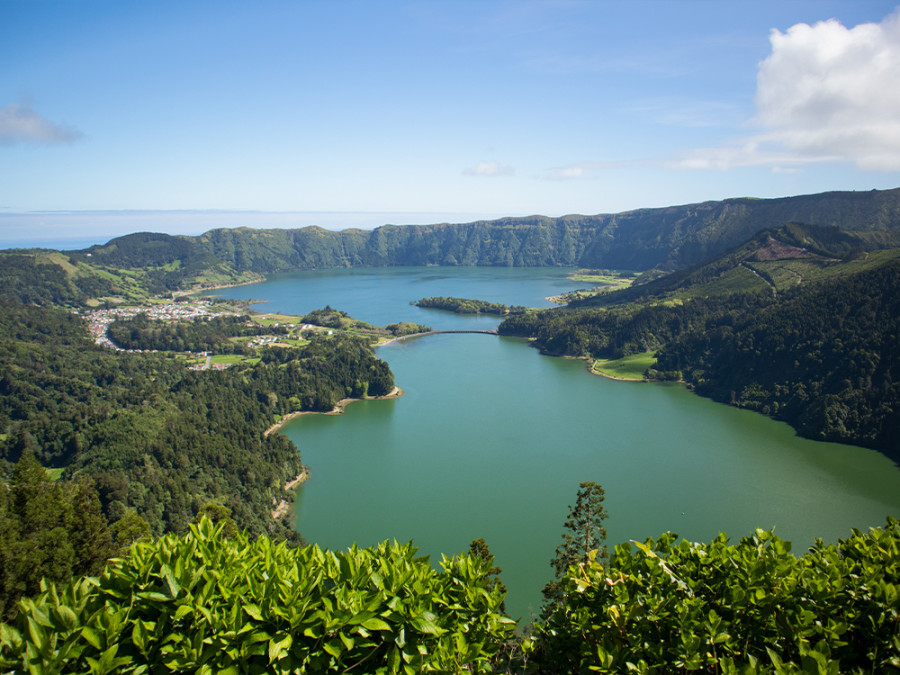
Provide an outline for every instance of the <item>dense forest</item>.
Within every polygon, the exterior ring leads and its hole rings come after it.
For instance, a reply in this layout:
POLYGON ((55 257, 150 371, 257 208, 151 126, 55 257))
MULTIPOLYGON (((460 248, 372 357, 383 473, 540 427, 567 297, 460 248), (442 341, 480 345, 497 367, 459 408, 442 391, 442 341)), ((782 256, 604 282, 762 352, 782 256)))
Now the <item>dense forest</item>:
POLYGON ((900 458, 900 259, 895 259, 877 268, 842 279, 797 288, 780 296, 778 301, 752 312, 709 314, 698 328, 685 331, 666 344, 658 354, 657 369, 673 373, 691 384, 699 394, 768 414, 791 423, 802 434, 816 439, 851 443, 880 449, 900 458))
POLYGON ((343 335, 315 338, 301 349, 263 349, 259 363, 218 371, 188 371, 185 361, 173 355, 115 353, 90 342, 84 321, 65 311, 2 303, 0 313, 0 458, 13 463, 28 450, 45 466, 64 468, 65 478, 90 477, 95 482, 106 516, 114 523, 132 508, 149 522, 153 532, 182 531, 206 503, 217 503, 230 509, 237 524, 253 533, 295 536, 288 524, 270 518, 273 500, 291 499, 282 486, 302 471, 298 450, 281 434, 263 434, 279 416, 297 410, 330 410, 341 398, 388 394, 393 388, 393 377, 386 363, 377 359, 367 341, 343 335))
POLYGON ((510 306, 503 304, 474 299, 441 296, 424 298, 412 303, 419 307, 445 310, 460 314, 478 314, 482 313, 503 316, 510 314, 524 313, 527 308, 520 306, 510 306))
MULTIPOLYGON (((896 379, 900 357, 900 257, 885 252, 864 262, 830 266, 828 276, 779 289, 751 274, 731 253, 700 267, 677 274, 679 284, 668 278, 559 308, 507 318, 499 327, 500 334, 531 337, 538 348, 549 354, 612 359, 643 352, 657 352, 657 364, 648 375, 655 378, 685 380, 700 394, 786 420, 807 437, 863 445, 900 457, 900 382, 896 379), (736 271, 747 277, 735 287, 721 281, 734 281, 736 271)), ((808 269, 822 271, 813 259, 808 269)))
POLYGON ((53 257, 21 253, 9 252, 0 256, 0 299, 32 305, 47 306, 79 306, 88 298, 112 295, 116 292, 110 280, 100 275, 83 276, 68 274, 66 266, 71 267, 65 257, 59 254, 53 257))

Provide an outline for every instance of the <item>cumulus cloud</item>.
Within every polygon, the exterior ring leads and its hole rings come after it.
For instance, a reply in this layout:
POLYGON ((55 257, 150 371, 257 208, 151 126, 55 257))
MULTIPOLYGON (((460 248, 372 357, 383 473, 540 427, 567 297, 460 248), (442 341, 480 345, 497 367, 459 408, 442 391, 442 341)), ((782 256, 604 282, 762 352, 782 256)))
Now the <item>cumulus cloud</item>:
POLYGON ((0 145, 11 145, 19 143, 57 144, 74 142, 82 137, 81 132, 70 126, 49 121, 36 112, 30 105, 23 103, 13 103, 0 110, 0 145))
POLYGON ((773 30, 770 35, 771 53, 758 67, 756 101, 757 113, 753 121, 761 130, 759 134, 743 139, 729 147, 694 150, 678 159, 676 165, 683 168, 728 168, 736 166, 794 166, 816 162, 850 161, 863 170, 900 171, 900 14, 899 10, 879 23, 865 23, 849 29, 834 19, 813 24, 796 24, 784 32, 773 30))
POLYGON ((475 166, 464 169, 463 175, 472 176, 512 176, 515 172, 512 167, 502 165, 495 161, 484 161, 476 164, 475 166))

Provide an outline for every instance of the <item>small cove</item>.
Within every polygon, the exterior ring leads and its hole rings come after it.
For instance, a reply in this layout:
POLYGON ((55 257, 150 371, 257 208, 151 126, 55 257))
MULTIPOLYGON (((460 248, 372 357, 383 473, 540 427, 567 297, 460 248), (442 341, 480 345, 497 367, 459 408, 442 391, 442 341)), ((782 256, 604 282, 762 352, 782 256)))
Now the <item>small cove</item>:
MULTIPOLYGON (((304 416, 283 427, 313 471, 310 481, 297 492, 296 525, 307 540, 331 548, 371 544, 384 539, 412 540, 434 560, 466 550, 471 539, 484 536, 494 553, 510 592, 507 605, 513 616, 528 618, 540 602, 540 589, 550 576, 550 562, 579 481, 595 480, 606 488, 609 545, 673 531, 693 540, 708 540, 723 529, 734 539, 751 534, 754 527, 772 527, 800 553, 818 536, 831 542, 857 528, 883 524, 886 515, 900 513, 900 470, 880 454, 863 449, 798 439, 787 425, 697 397, 681 386, 615 382, 588 374, 582 361, 544 357, 522 340, 482 335, 434 335, 381 346, 377 355, 388 361, 405 396, 394 400, 356 402, 340 416, 304 416)), ((260 310, 300 313, 328 304, 377 325, 406 319, 444 329, 495 327, 497 317, 464 317, 412 307, 408 302, 431 295, 452 295, 536 306, 547 296, 577 287, 560 269, 429 268, 389 268, 385 270, 339 270, 283 275, 265 283, 222 291, 221 295, 269 300, 260 310)))

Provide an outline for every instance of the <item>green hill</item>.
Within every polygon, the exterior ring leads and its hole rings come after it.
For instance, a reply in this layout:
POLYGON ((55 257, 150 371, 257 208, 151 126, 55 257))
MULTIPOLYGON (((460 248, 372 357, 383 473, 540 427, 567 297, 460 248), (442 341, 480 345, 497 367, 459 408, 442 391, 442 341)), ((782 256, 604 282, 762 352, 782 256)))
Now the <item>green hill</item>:
POLYGON ((651 378, 684 380, 700 394, 787 421, 806 437, 868 446, 900 458, 900 383, 897 379, 900 352, 900 248, 864 251, 869 244, 866 236, 827 227, 792 224, 759 233, 745 243, 706 262, 621 290, 577 301, 567 306, 509 318, 498 327, 501 334, 530 337, 544 353, 611 360, 647 352, 655 352, 656 362, 646 373, 651 378))
MULTIPOLYGON (((688 268, 740 246, 760 232, 779 229, 790 223, 803 223, 793 235, 787 229, 781 235, 784 245, 804 248, 813 253, 842 259, 877 249, 900 246, 900 189, 866 192, 836 192, 768 200, 743 198, 606 215, 509 218, 468 223, 397 226, 387 225, 370 231, 355 229, 332 231, 316 227, 296 229, 216 229, 195 237, 138 232, 78 251, 17 250, 0 252, 0 296, 32 304, 71 306, 145 299, 148 294, 163 295, 214 286, 259 280, 266 274, 283 271, 364 266, 559 266, 653 271, 646 279, 663 272, 688 268), (807 226, 819 228, 815 245, 805 240, 807 226)), ((737 271, 747 281, 753 271, 737 271)))
POLYGON ((350 229, 337 232, 314 227, 291 230, 217 229, 190 240, 235 270, 262 273, 295 269, 358 266, 429 265, 499 266, 563 266, 645 270, 656 267, 671 270, 689 266, 741 244, 761 230, 797 222, 867 233, 859 238, 866 249, 897 245, 896 233, 900 230, 900 190, 864 192, 836 192, 771 200, 737 199, 655 209, 644 209, 612 215, 508 218, 470 223, 399 226, 388 225, 369 231, 350 229))

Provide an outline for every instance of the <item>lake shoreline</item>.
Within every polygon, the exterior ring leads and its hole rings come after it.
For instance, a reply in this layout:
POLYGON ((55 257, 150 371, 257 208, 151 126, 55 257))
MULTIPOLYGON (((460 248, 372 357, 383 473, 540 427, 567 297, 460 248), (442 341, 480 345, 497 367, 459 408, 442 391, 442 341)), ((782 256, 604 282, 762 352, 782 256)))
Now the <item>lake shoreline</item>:
MULTIPOLYGON (((331 411, 297 411, 290 413, 266 430, 265 437, 278 430, 290 421, 304 415, 316 414, 329 415, 339 415, 343 413, 346 406, 356 401, 375 400, 382 400, 398 398, 403 395, 403 390, 396 386, 391 392, 383 396, 356 398, 346 398, 339 401, 331 411)), ((309 480, 310 476, 310 467, 303 465, 301 473, 294 478, 286 482, 284 487, 284 491, 295 489, 309 480)), ((291 504, 288 500, 282 499, 277 503, 271 515, 274 520, 282 518, 288 514, 291 504)))
POLYGON ((295 419, 305 415, 317 414, 324 415, 339 415, 343 413, 346 406, 354 402, 361 401, 384 400, 399 398, 404 394, 403 390, 396 386, 391 392, 382 396, 367 396, 359 398, 346 398, 338 401, 331 411, 294 411, 284 416, 277 422, 264 432, 264 436, 267 436, 282 428, 287 423, 295 419))
MULTIPOLYGON (((294 489, 306 482, 310 477, 310 468, 304 464, 300 474, 285 483, 284 490, 286 491, 294 489)), ((289 512, 291 504, 287 499, 282 499, 276 504, 271 516, 275 521, 285 516, 289 512)), ((273 504, 276 502, 273 498, 273 504)))

